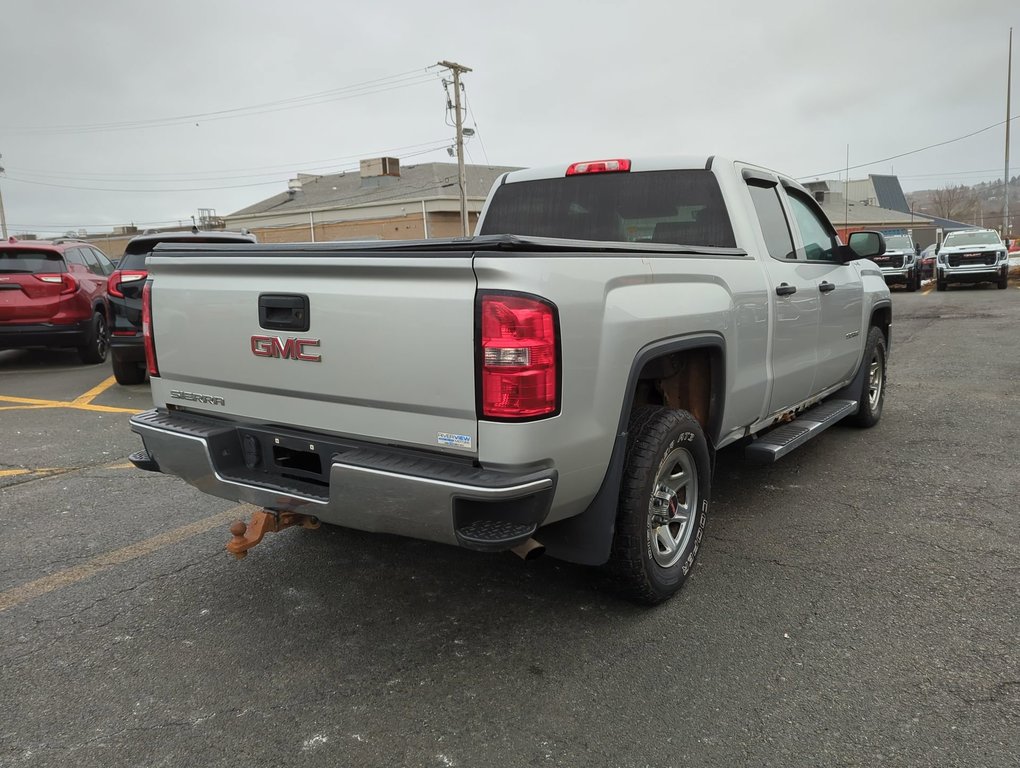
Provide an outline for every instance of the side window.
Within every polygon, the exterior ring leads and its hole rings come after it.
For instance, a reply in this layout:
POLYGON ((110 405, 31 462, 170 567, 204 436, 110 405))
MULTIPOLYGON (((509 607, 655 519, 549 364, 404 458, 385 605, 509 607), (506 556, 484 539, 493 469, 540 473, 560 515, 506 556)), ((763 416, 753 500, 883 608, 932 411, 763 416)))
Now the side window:
POLYGON ((95 248, 91 248, 97 259, 103 275, 108 275, 112 274, 115 268, 108 258, 102 252, 95 248))
POLYGON ((92 273, 101 276, 104 274, 96 257, 90 248, 85 247, 80 249, 88 270, 92 273))
POLYGON ((803 257, 810 261, 834 261, 836 248, 838 243, 829 225, 823 221, 811 206, 803 200, 796 191, 788 189, 787 194, 796 225, 800 232, 804 250, 803 257))
POLYGON ((78 248, 69 248, 64 253, 64 257, 69 269, 68 271, 74 271, 69 268, 73 265, 85 267, 85 262, 78 248))
POLYGON ((783 211, 776 186, 761 186, 749 183, 748 187, 757 216, 770 256, 778 260, 795 260, 797 257, 787 219, 783 211))

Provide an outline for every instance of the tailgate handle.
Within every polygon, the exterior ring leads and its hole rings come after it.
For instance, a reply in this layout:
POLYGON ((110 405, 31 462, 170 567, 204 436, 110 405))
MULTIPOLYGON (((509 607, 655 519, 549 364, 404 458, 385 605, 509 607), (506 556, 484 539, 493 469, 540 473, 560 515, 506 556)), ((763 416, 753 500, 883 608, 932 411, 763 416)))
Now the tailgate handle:
POLYGON ((267 330, 292 331, 302 332, 308 331, 310 326, 309 301, 308 296, 296 294, 260 294, 258 302, 258 310, 260 327, 267 330))

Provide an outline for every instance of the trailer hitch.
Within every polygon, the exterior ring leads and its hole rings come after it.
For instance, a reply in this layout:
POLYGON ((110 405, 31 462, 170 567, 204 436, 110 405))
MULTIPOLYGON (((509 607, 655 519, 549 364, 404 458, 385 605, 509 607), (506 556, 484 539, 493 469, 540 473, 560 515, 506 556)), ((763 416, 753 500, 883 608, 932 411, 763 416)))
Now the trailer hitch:
POLYGON ((247 524, 239 519, 230 525, 231 540, 226 544, 226 549, 238 559, 245 558, 248 550, 260 543, 266 533, 277 532, 289 527, 298 526, 308 529, 314 529, 320 526, 319 520, 313 516, 290 512, 276 512, 269 510, 258 510, 252 513, 251 521, 247 524))

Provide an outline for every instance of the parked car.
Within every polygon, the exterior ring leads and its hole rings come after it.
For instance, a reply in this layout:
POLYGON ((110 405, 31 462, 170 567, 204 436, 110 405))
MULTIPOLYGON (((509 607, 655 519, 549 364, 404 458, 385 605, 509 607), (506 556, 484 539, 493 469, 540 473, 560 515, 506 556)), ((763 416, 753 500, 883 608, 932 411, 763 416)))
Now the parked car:
POLYGON ((156 246, 161 243, 257 243, 256 237, 246 232, 207 231, 193 230, 189 232, 170 232, 142 234, 129 241, 116 270, 109 277, 108 288, 111 311, 111 355, 114 374, 118 384, 128 385, 143 383, 146 377, 145 352, 142 334, 141 293, 147 274, 146 260, 156 246))
POLYGON ((931 279, 934 275, 934 267, 936 260, 936 245, 932 244, 923 249, 919 257, 921 277, 922 280, 931 279))
POLYGON ((916 246, 909 236, 901 234, 885 234, 886 250, 882 256, 872 259, 882 271, 885 280, 888 285, 899 284, 904 285, 907 291, 912 292, 918 289, 921 283, 921 275, 917 260, 916 246))
POLYGON ((49 348, 76 348, 82 361, 90 365, 105 362, 109 347, 109 306, 107 292, 108 276, 114 272, 113 265, 100 250, 83 241, 66 239, 46 240, 21 240, 11 237, 8 241, 0 243, 0 349, 40 347, 49 348))

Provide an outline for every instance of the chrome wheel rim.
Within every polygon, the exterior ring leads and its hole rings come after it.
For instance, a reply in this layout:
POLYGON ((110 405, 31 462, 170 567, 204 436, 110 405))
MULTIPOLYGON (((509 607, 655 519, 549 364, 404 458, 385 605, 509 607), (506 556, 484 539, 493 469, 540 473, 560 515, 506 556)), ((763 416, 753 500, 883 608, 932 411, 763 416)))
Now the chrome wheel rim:
POLYGON ((881 358, 877 354, 870 363, 869 372, 869 385, 868 396, 870 408, 874 411, 878 406, 882 393, 882 389, 884 382, 884 373, 882 369, 881 358))
POLYGON ((676 448, 669 452, 661 464, 655 479, 649 505, 649 540, 653 559, 660 567, 669 568, 679 561, 689 543, 694 527, 693 521, 699 502, 697 473, 693 456, 685 448, 676 448))

